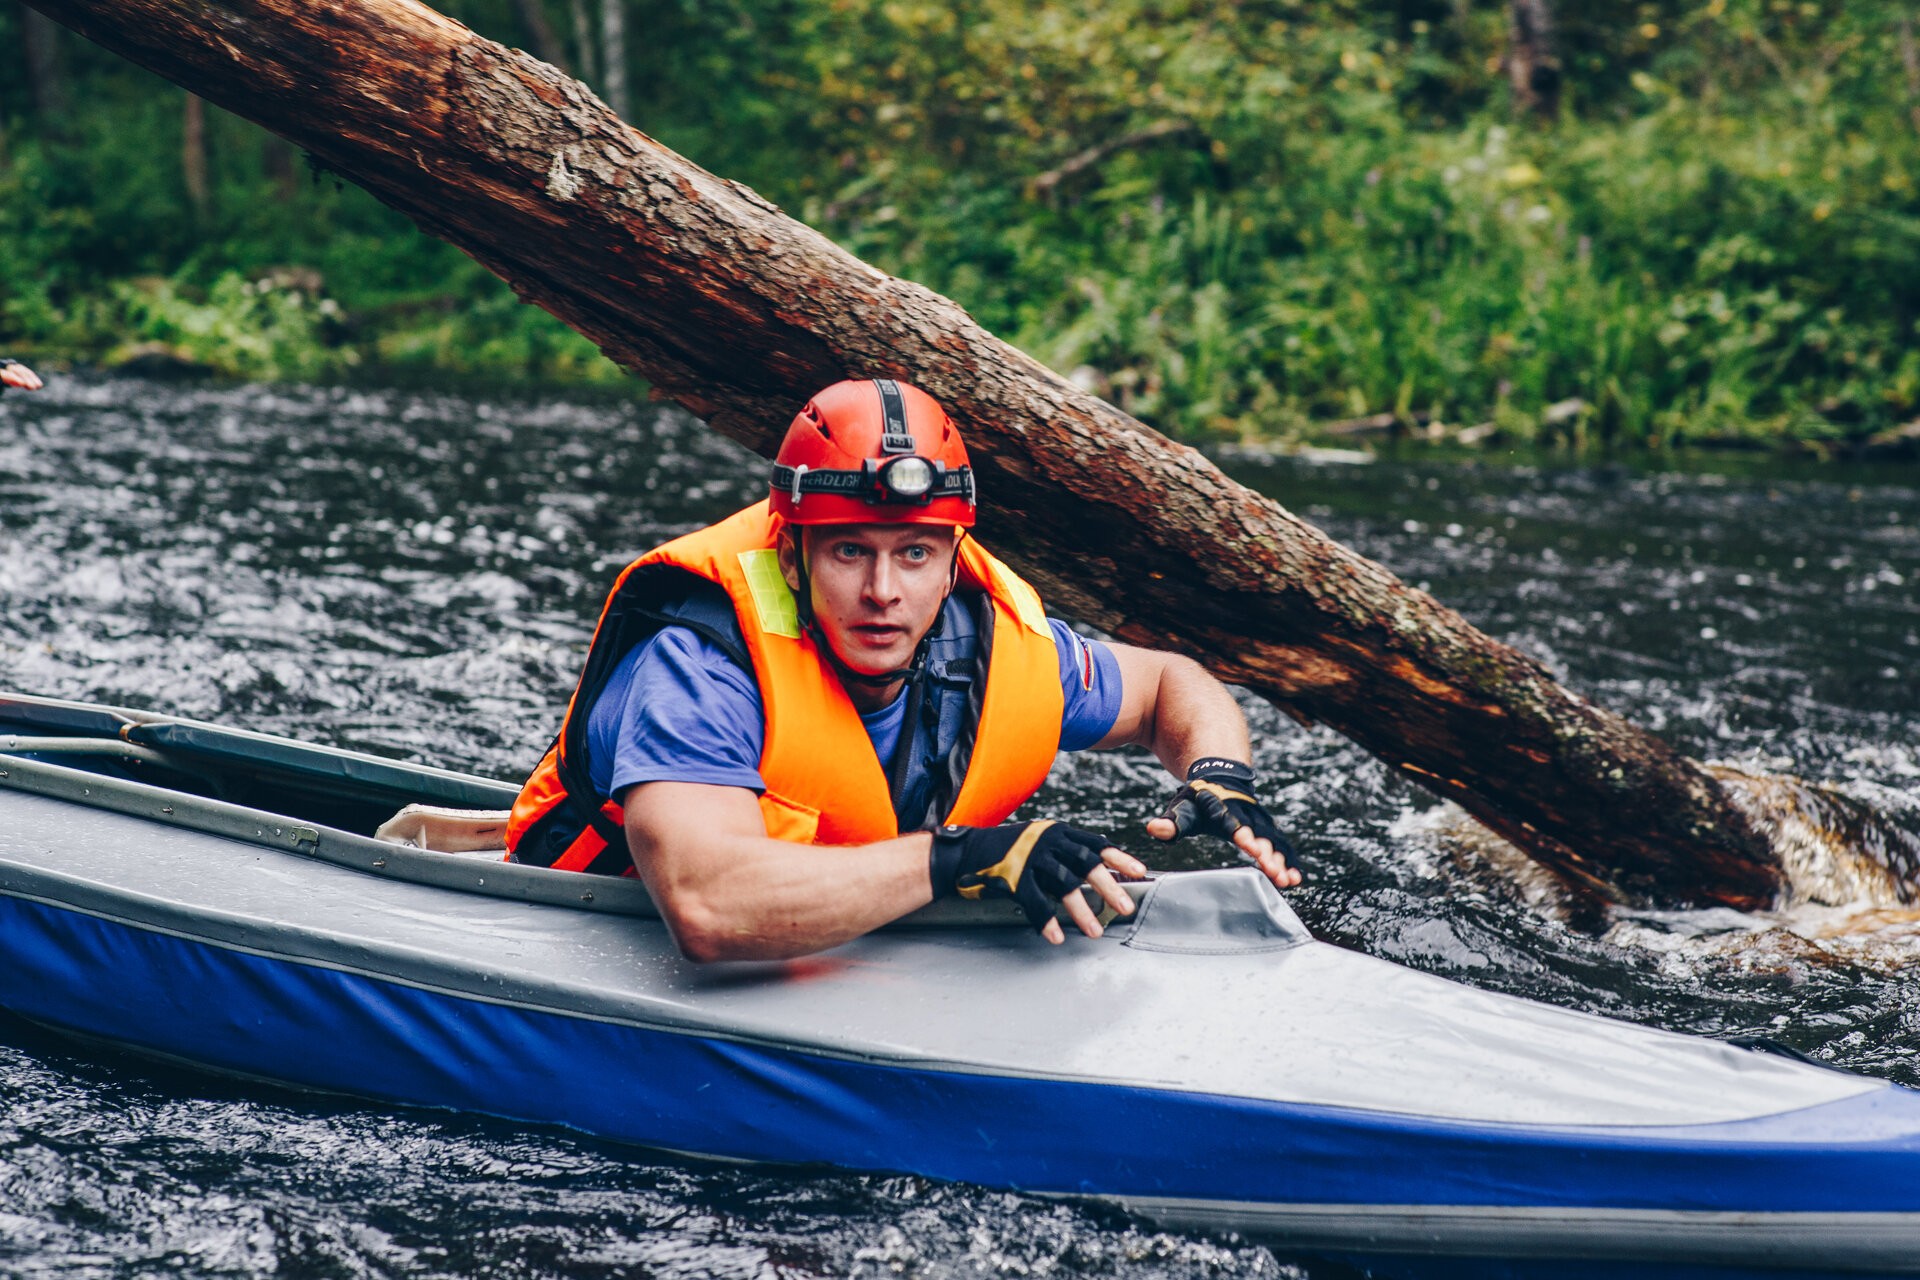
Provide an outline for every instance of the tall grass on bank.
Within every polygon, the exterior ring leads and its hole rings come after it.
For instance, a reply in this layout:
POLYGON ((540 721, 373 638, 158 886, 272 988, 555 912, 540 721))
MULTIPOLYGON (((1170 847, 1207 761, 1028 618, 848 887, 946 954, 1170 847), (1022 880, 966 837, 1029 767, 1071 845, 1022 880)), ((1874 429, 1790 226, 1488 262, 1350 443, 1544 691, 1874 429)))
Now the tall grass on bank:
MULTIPOLYGON (((1889 208, 1886 195, 1911 181, 1903 165, 1869 149, 1836 156, 1778 123, 1711 117, 1678 103, 1628 126, 1566 127, 1547 140, 1484 123, 1445 136, 1343 141, 1300 168, 1284 188, 1221 195, 1200 191, 1181 204, 1119 184, 1074 214, 1078 225, 1059 237, 1018 239, 1002 292, 1024 300, 997 318, 1012 339, 1063 371, 1076 369, 1128 411, 1183 432, 1296 433, 1317 421, 1388 412, 1463 424, 1493 420, 1526 434, 1552 404, 1577 398, 1587 406, 1564 427, 1596 440, 1638 443, 1786 436, 1823 440, 1877 431, 1920 414, 1920 217, 1889 208)), ((919 262, 912 242, 901 245, 896 269, 968 292, 967 252, 919 262)))

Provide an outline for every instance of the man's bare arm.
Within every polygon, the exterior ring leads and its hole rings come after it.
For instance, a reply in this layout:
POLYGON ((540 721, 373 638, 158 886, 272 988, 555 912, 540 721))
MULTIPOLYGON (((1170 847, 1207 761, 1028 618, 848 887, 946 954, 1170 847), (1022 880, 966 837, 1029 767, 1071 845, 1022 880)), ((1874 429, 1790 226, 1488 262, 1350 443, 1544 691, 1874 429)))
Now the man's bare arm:
POLYGON ((682 952, 695 961, 790 958, 829 948, 873 930, 931 901, 928 833, 916 833, 861 847, 804 846, 768 838, 756 795, 745 788, 656 781, 631 788, 624 803, 625 827, 637 868, 682 952))
POLYGON ((1122 704, 1114 726, 1096 746, 1138 745, 1150 749, 1170 772, 1180 778, 1194 760, 1209 756, 1248 761, 1252 747, 1244 717, 1229 691, 1194 661, 1183 656, 1114 643, 1109 647, 1119 666, 1122 679, 1122 704))
MULTIPOLYGON (((655 781, 629 790, 624 805, 625 829, 637 868, 683 954, 696 961, 790 958, 823 950, 858 937, 932 901, 930 870, 931 836, 924 831, 862 846, 809 846, 768 838, 756 795, 743 788, 655 781)), ((1145 867, 1125 852, 1110 848, 1088 882, 1120 913, 1130 912, 1133 904, 1111 875, 1144 876, 1145 867)), ((1096 916, 1077 892, 1064 898, 1065 913, 1083 933, 1096 938, 1102 931, 1096 916)), ((1040 933, 1052 944, 1065 938, 1058 920, 1048 920, 1040 933)))
MULTIPOLYGON (((1137 745, 1149 748, 1175 778, 1184 778, 1196 759, 1219 758, 1246 763, 1251 761, 1251 742, 1244 717, 1229 691, 1198 664, 1183 656, 1118 644, 1110 645, 1122 677, 1122 703, 1115 725, 1097 747, 1137 745)), ((1255 836, 1251 827, 1242 826, 1233 834, 1233 843, 1280 889, 1299 885, 1301 873, 1288 865, 1271 840, 1255 836)), ((1170 840, 1177 834, 1174 823, 1164 816, 1149 820, 1145 828, 1155 839, 1170 840)))

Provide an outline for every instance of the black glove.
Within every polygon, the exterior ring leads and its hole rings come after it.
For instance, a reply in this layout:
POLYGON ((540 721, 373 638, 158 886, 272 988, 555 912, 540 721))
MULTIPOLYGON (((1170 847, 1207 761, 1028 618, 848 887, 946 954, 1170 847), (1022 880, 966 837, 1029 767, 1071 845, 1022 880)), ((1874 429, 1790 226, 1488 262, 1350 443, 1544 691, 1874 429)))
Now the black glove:
POLYGON ((975 900, 985 896, 1013 898, 1037 931, 1053 919, 1057 902, 1076 890, 1091 872, 1103 865, 1101 851, 1112 844, 1106 837, 1048 819, 993 827, 942 826, 933 832, 930 872, 935 898, 952 894, 975 900))
POLYGON ((1253 794, 1256 777, 1251 765, 1223 758, 1202 758, 1191 763, 1184 784, 1178 789, 1161 816, 1174 822, 1174 840, 1192 834, 1213 835, 1230 842, 1242 826, 1249 827, 1256 838, 1265 838, 1290 866, 1296 858, 1292 845, 1253 794))

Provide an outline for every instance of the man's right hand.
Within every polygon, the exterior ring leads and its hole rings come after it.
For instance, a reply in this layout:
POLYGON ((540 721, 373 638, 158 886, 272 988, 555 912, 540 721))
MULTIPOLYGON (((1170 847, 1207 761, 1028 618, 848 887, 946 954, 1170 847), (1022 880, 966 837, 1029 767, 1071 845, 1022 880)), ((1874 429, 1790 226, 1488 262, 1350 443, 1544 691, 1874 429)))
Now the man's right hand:
POLYGON ((1012 897, 1032 925, 1051 943, 1060 944, 1065 938, 1054 912, 1058 903, 1086 936, 1099 937, 1103 931, 1094 913, 1078 890, 1082 883, 1089 884, 1114 911, 1124 916, 1133 912, 1133 901, 1114 879, 1115 870, 1130 878, 1144 877, 1147 867, 1099 835, 1050 820, 990 827, 943 826, 933 832, 930 872, 935 898, 955 894, 967 898, 1012 897))

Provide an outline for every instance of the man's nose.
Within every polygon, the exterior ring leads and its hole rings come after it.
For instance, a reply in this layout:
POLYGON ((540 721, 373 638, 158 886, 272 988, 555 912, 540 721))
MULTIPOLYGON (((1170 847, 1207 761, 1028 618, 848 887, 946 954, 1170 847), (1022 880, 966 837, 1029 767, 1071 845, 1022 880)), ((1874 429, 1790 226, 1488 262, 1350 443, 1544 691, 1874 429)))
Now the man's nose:
POLYGON ((871 568, 866 578, 866 597, 874 603, 883 606, 893 604, 898 599, 898 572, 886 556, 876 556, 871 563, 871 568))

